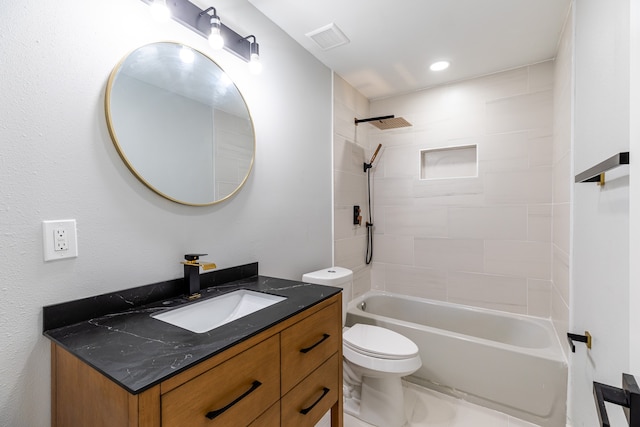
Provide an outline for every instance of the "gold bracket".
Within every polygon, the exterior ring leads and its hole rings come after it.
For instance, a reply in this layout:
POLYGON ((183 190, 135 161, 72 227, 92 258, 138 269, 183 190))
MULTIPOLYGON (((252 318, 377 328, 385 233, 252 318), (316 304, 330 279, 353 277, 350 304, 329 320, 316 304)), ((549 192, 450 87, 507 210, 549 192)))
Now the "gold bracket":
POLYGON ((605 174, 603 171, 599 176, 599 181, 597 183, 598 186, 604 186, 605 184, 605 174))

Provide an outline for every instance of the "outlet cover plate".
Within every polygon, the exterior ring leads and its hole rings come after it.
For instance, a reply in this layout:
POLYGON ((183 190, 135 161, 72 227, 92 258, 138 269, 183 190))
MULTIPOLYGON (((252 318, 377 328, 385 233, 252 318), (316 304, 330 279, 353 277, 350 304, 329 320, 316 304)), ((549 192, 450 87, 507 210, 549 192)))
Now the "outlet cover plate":
POLYGON ((76 226, 76 219, 70 219, 68 220, 63 220, 43 221, 43 239, 44 261, 49 261, 67 258, 78 257, 78 250, 76 226), (55 237, 60 235, 60 231, 63 231, 64 237, 64 244, 60 246, 61 240, 55 237))

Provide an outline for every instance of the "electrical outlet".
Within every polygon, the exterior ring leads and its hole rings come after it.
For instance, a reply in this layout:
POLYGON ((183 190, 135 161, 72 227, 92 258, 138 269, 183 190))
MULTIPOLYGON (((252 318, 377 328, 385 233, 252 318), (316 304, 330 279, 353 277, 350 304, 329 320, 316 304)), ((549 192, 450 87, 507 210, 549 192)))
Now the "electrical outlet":
POLYGON ((69 249, 69 245, 65 228, 59 227, 54 229, 54 251, 65 251, 69 249))
POLYGON ((48 261, 79 256, 78 255, 77 235, 76 228, 76 222, 73 218, 69 220, 43 221, 43 238, 44 260, 48 261))

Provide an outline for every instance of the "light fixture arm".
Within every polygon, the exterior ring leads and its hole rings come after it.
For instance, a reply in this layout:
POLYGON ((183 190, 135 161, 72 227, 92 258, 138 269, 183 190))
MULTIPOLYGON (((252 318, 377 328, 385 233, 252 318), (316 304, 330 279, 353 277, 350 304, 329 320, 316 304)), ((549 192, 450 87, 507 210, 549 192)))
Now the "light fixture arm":
POLYGON ((209 14, 210 11, 213 11, 212 17, 220 19, 219 18, 215 7, 210 7, 204 10, 199 13, 199 16, 202 16, 206 14, 209 14))
POLYGON ((259 45, 257 42, 256 36, 254 35, 250 35, 245 37, 242 39, 248 40, 251 38, 253 38, 253 40, 250 45, 250 54, 255 54, 259 55, 259 45))
MULTIPOLYGON (((179 23, 205 38, 209 38, 211 31, 211 17, 220 19, 215 8, 211 7, 203 10, 187 0, 172 0, 167 2, 167 6, 171 13, 171 17, 179 23), (213 15, 208 14, 213 11, 213 15)), ((252 44, 254 44, 257 50, 258 45, 255 41, 255 36, 250 36, 244 37, 222 23, 219 23, 220 33, 226 42, 223 48, 246 62, 251 62, 252 44), (248 40, 249 37, 253 37, 254 43, 248 40)), ((141 0, 148 5, 152 4, 154 0, 141 0)))

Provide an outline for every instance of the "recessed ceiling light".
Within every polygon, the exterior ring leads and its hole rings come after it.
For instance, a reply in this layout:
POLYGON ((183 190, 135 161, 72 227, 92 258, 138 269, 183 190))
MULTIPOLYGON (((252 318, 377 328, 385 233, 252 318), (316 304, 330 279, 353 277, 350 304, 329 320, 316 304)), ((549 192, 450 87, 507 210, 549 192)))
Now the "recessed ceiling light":
POLYGON ((433 71, 440 71, 444 70, 448 68, 450 64, 448 61, 439 61, 431 64, 430 69, 433 71))

